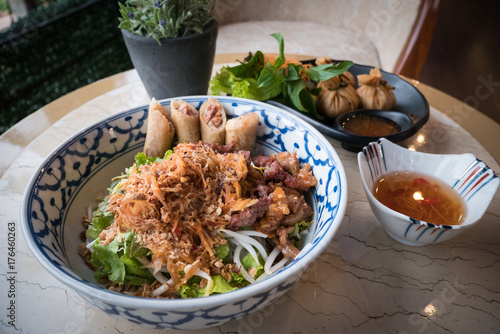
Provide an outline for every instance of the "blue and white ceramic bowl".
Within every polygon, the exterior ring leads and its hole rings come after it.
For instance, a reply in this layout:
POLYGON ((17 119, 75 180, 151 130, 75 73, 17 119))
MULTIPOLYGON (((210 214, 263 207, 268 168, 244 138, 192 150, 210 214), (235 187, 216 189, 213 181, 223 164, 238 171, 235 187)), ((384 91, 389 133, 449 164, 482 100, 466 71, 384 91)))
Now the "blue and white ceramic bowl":
MULTIPOLYGON (((345 172, 339 157, 328 141, 314 128, 302 120, 278 108, 251 100, 228 97, 218 97, 230 118, 252 110, 260 115, 260 121, 255 152, 269 154, 284 151, 296 152, 300 161, 309 163, 315 176, 319 181, 317 186, 312 192, 312 202, 315 212, 312 232, 307 235, 305 245, 296 259, 280 272, 256 284, 229 293, 191 300, 156 300, 118 294, 105 289, 94 280, 92 271, 86 267, 77 252, 82 217, 86 214, 86 207, 98 194, 105 194, 111 178, 119 174, 132 163, 136 153, 142 151, 146 133, 148 106, 138 108, 115 114, 81 131, 62 144, 46 158, 29 183, 24 196, 22 206, 22 228, 26 242, 41 265, 56 278, 78 292, 85 300, 113 317, 147 327, 162 329, 193 329, 219 325, 239 318, 264 307, 284 294, 299 278, 309 265, 329 244, 342 221, 347 203, 347 186, 345 172)), ((180 97, 198 108, 209 97, 205 96, 180 97)), ((160 101, 169 110, 171 99, 160 101)))
POLYGON ((383 138, 376 142, 373 142, 366 146, 358 154, 358 163, 365 192, 372 210, 374 214, 388 234, 394 239, 406 245, 417 246, 441 242, 452 238, 462 233, 480 221, 487 209, 500 183, 500 179, 496 176, 494 171, 488 168, 485 163, 479 160, 472 154, 456 154, 442 155, 417 152, 409 150, 383 138), (417 220, 388 208, 377 200, 372 193, 374 182, 382 176, 390 171, 413 171, 433 176, 443 181, 458 192, 465 204, 465 220, 459 225, 437 225, 417 220))

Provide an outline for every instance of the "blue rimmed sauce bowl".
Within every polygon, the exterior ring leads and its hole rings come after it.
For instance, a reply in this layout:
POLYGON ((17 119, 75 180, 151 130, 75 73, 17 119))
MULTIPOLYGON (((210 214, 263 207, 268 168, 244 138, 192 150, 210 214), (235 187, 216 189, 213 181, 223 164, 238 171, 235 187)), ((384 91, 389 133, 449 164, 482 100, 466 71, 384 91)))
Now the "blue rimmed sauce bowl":
POLYGON ((486 211, 500 183, 498 176, 483 162, 470 153, 439 155, 412 151, 393 143, 382 137, 379 141, 372 142, 364 147, 362 151, 358 153, 358 163, 364 190, 373 213, 389 236, 401 243, 412 246, 419 246, 446 241, 462 233, 479 222, 486 211), (438 225, 418 220, 393 210, 379 202, 372 193, 375 182, 382 176, 392 171, 408 171, 433 176, 456 190, 462 199, 465 207, 465 217, 462 223, 458 225, 438 225))

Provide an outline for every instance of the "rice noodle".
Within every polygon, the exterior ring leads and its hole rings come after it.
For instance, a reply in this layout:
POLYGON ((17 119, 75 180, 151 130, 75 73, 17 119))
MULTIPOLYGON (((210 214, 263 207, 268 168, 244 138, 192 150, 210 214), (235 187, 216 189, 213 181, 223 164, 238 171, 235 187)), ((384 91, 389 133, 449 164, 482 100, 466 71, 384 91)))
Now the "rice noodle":
POLYGON ((271 252, 269 255, 269 256, 264 265, 264 272, 270 275, 272 272, 270 269, 272 266, 274 262, 277 257, 281 252, 278 247, 275 247, 271 252))
POLYGON ((87 244, 86 246, 89 250, 91 253, 95 250, 93 250, 93 246, 97 240, 98 240, 100 239, 96 239, 92 241, 87 244))
POLYGON ((239 239, 235 238, 234 240, 233 238, 233 242, 238 245, 238 244, 240 245, 248 251, 252 256, 256 262, 256 263, 260 263, 257 253, 253 247, 253 246, 239 239))
POLYGON ((267 238, 268 236, 264 233, 258 231, 252 230, 241 230, 237 232, 234 233, 242 234, 242 235, 258 237, 267 238))
POLYGON ((146 259, 142 257, 136 257, 137 260, 143 264, 143 267, 147 268, 155 278, 156 280, 162 284, 165 284, 167 281, 166 277, 161 274, 161 272, 155 272, 152 266, 151 262, 146 259))
POLYGON ((276 264, 270 268, 271 273, 274 273, 278 271, 282 267, 286 265, 286 263, 291 259, 289 258, 285 257, 276 264))
MULTIPOLYGON (((92 218, 92 205, 90 204, 87 208, 87 219, 89 219, 89 222, 92 218)), ((88 224, 88 229, 92 228, 91 227, 91 224, 88 224)))
POLYGON ((213 285, 214 285, 212 277, 201 269, 197 269, 193 275, 195 275, 206 279, 207 281, 206 289, 205 290, 204 297, 209 296, 211 292, 213 289, 213 285))
POLYGON ((209 274, 202 270, 193 266, 189 264, 185 266, 184 271, 189 278, 193 276, 198 276, 203 278, 207 280, 207 283, 204 295, 204 297, 209 296, 213 288, 213 280, 211 276, 209 274))
POLYGON ((159 296, 168 290, 174 283, 173 279, 171 279, 166 282, 162 284, 159 288, 155 289, 151 294, 153 297, 157 297, 159 296))
POLYGON ((239 232, 235 232, 228 230, 224 229, 220 229, 219 232, 224 232, 226 235, 242 241, 247 243, 255 247, 259 252, 262 256, 265 261, 267 260, 268 256, 266 251, 262 244, 261 244, 256 240, 246 235, 242 234, 239 232))
POLYGON ((242 274, 245 279, 252 284, 253 284, 257 281, 255 279, 250 276, 241 263, 240 257, 241 253, 242 247, 239 243, 234 250, 234 254, 233 261, 239 266, 240 270, 239 273, 242 274))

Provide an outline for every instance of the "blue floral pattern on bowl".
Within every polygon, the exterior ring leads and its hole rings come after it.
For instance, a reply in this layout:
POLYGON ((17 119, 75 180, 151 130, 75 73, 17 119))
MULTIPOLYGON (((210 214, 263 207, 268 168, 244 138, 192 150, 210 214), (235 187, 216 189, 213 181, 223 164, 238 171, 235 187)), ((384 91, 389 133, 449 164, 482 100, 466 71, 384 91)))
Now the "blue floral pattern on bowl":
MULTIPOLYGON (((193 329, 218 325, 239 318, 264 307, 284 294, 331 241, 342 220, 347 203, 347 185, 343 167, 338 156, 327 140, 311 126, 298 118, 270 105, 250 100, 227 97, 217 97, 224 107, 230 119, 250 111, 258 113, 260 117, 257 141, 254 153, 272 154, 285 150, 296 153, 299 160, 310 164, 313 172, 320 182, 312 192, 312 204, 315 209, 314 224, 305 241, 305 246, 297 258, 280 272, 254 285, 229 293, 197 299, 195 304, 192 300, 155 300, 118 294, 105 289, 93 279, 93 273, 85 266, 77 253, 82 218, 87 208, 99 194, 104 194, 112 178, 132 164, 134 155, 142 150, 145 138, 148 113, 148 105, 112 115, 79 132, 62 144, 49 155, 32 178, 26 190, 22 205, 22 226, 25 239, 30 249, 42 266, 58 279, 75 290, 88 302, 113 317, 147 327, 162 329, 193 329)), ((197 108, 206 100, 207 96, 180 97, 197 108)), ((172 99, 160 101, 168 110, 172 99)))

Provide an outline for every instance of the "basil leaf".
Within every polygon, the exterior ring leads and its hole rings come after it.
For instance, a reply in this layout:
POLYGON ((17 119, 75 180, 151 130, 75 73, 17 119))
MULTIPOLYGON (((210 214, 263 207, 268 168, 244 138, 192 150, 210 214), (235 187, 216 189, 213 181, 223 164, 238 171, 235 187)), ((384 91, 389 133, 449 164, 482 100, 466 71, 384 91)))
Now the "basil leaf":
POLYGON ((303 66, 299 65, 289 64, 287 68, 288 73, 286 77, 285 78, 286 81, 290 81, 299 80, 301 79, 300 74, 299 74, 302 67, 303 66))
POLYGON ((259 88, 264 87, 278 87, 283 81, 283 74, 278 71, 274 71, 276 70, 272 67, 273 66, 267 65, 262 70, 258 78, 257 83, 257 84, 259 88))
POLYGON ((303 106, 299 97, 300 94, 305 88, 304 82, 300 80, 296 80, 288 83, 287 90, 287 97, 295 108, 296 108, 300 111, 304 112, 308 112, 308 110, 303 106))
POLYGON ((307 69, 305 71, 308 77, 312 80, 317 82, 321 81, 325 81, 333 77, 341 74, 348 70, 354 63, 351 61, 344 61, 335 65, 333 64, 327 64, 321 65, 307 69))
POLYGON ((316 103, 314 99, 310 93, 306 90, 301 90, 299 93, 299 98, 302 106, 316 118, 321 119, 323 118, 317 113, 316 107, 316 103))
POLYGON ((230 67, 225 68, 237 78, 256 78, 264 65, 264 57, 263 52, 257 51, 253 57, 246 63, 242 63, 238 65, 230 67))
POLYGON ((285 62, 284 47, 284 39, 281 33, 274 33, 270 35, 275 38, 279 45, 279 55, 274 64, 274 68, 277 69, 281 67, 285 62))

